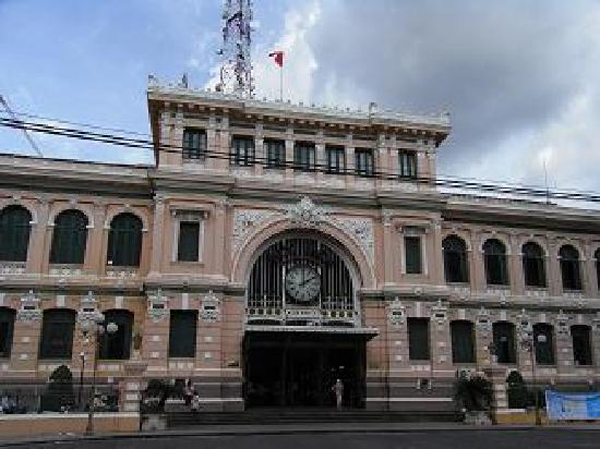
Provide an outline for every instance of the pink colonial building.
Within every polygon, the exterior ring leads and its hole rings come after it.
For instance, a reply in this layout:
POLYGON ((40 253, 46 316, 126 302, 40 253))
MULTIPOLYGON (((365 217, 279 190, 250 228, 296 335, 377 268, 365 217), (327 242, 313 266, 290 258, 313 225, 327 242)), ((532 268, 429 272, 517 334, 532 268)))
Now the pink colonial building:
MULTIPOLYGON (((599 275, 600 213, 533 202, 443 193, 434 185, 436 153, 451 130, 447 116, 418 116, 371 110, 363 112, 237 98, 221 93, 159 85, 151 78, 148 101, 156 163, 150 167, 0 155, 0 392, 45 385, 55 367, 64 364, 89 383, 94 362, 94 336, 84 330, 99 313, 119 326, 116 333, 100 337, 97 366, 100 386, 119 390, 122 409, 136 410, 139 392, 150 379, 190 381, 198 391, 204 410, 231 411, 257 406, 330 406, 333 402, 331 388, 337 377, 345 383, 345 406, 378 410, 453 410, 452 385, 458 370, 489 370, 504 376, 518 370, 527 381, 588 389, 598 381, 600 353, 599 275)), ((500 384, 499 405, 506 405, 500 384)))

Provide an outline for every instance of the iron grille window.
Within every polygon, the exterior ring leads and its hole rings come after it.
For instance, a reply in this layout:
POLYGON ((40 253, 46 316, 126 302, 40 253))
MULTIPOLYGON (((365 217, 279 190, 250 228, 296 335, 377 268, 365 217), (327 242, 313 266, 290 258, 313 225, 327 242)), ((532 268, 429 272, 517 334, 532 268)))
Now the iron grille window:
POLYGON ((446 282, 453 283, 464 283, 469 282, 469 276, 467 260, 467 247, 464 240, 456 236, 449 236, 444 239, 443 244, 444 270, 446 282))
POLYGON ((526 286, 541 287, 546 287, 546 280, 544 262, 544 254, 542 248, 537 244, 533 242, 529 242, 524 245, 522 249, 523 257, 523 267, 526 286))
POLYGON ((180 221, 179 226, 178 257, 178 261, 189 262, 195 262, 199 260, 199 246, 200 226, 200 222, 196 221, 180 221))
POLYGON ((169 357, 176 358, 195 358, 196 348, 196 339, 198 315, 197 311, 187 310, 171 310, 170 315, 169 344, 169 357))
POLYGON ((367 177, 372 177, 374 174, 374 153, 372 149, 355 149, 355 168, 357 175, 367 177))
POLYGON ((14 325, 15 317, 15 311, 12 309, 0 307, 0 358, 6 358, 10 357, 11 350, 12 346, 14 325))
POLYGON ((418 236, 405 236, 404 239, 405 250, 406 272, 408 274, 421 274, 422 272, 421 242, 421 238, 418 236))
POLYGON ((254 146, 254 139, 249 137, 234 137, 232 141, 230 157, 230 161, 232 165, 241 166, 250 166, 254 164, 255 147, 254 146))
POLYGON ((315 171, 315 148, 314 143, 302 142, 296 142, 294 149, 294 166, 295 170, 306 171, 315 171))
POLYGON ((451 332, 453 364, 468 363, 475 363, 473 323, 469 321, 457 320, 450 323, 451 332))
POLYGON ((579 253, 572 245, 564 245, 559 252, 560 264, 563 287, 564 290, 582 290, 582 285, 580 272, 579 253))
POLYGON ((71 359, 72 355, 73 335, 75 320, 75 311, 67 309, 48 309, 43 312, 42 334, 41 332, 39 359, 71 359))
POLYGON ((409 348, 409 360, 429 360, 430 356, 429 329, 429 319, 425 318, 408 318, 407 321, 408 326, 409 348))
POLYGON ((204 159, 206 155, 207 145, 206 133, 204 129, 190 128, 184 128, 183 139, 182 158, 185 160, 195 160, 204 159))
POLYGON ((267 158, 267 162, 266 164, 267 168, 278 169, 285 168, 286 159, 285 148, 285 142, 281 140, 270 140, 264 139, 264 145, 266 149, 267 158))
POLYGON ((50 263, 61 264, 83 264, 85 255, 88 219, 80 210, 68 210, 59 214, 55 221, 50 258, 50 263))
POLYGON ((554 365, 555 361, 553 335, 553 328, 551 325, 543 323, 538 323, 533 326, 533 333, 535 350, 536 362, 541 365, 554 365))
POLYGON ((572 325, 571 330, 572 342, 573 346, 574 360, 576 365, 581 365, 588 366, 593 364, 591 341, 591 327, 584 325, 572 325))
POLYGON ((139 267, 141 251, 143 223, 138 217, 130 213, 123 213, 116 216, 111 222, 108 240, 108 265, 123 266, 139 267))
POLYGON ((516 363, 515 329, 515 327, 512 323, 506 322, 497 322, 493 324, 493 339, 495 355, 496 355, 498 363, 508 364, 512 364, 516 363))
POLYGON ((326 168, 328 173, 342 174, 345 173, 346 168, 346 164, 345 151, 344 147, 337 146, 333 146, 327 145, 325 151, 326 149, 326 168))
POLYGON ((4 261, 25 262, 27 258, 28 245, 29 243, 31 215, 28 210, 20 206, 9 206, 0 211, 0 260, 4 261))
POLYGON ((399 150, 398 154, 399 158, 399 174, 401 178, 417 179, 417 159, 415 151, 399 150))
POLYGON ((116 360, 125 360, 130 358, 130 353, 132 332, 134 316, 130 311, 124 310, 109 310, 104 312, 105 318, 104 324, 114 323, 118 326, 116 332, 112 334, 106 333, 100 336, 99 355, 99 359, 116 360))
POLYGON ((485 272, 486 270, 486 280, 488 285, 508 285, 508 278, 506 254, 505 245, 497 239, 488 239, 483 245, 485 272))

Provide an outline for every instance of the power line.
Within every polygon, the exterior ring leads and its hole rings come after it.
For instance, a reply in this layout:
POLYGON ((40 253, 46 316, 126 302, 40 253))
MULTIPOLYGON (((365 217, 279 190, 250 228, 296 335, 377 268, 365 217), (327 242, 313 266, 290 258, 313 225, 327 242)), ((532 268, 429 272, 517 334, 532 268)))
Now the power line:
MULTIPOLYGON (((596 202, 600 202, 600 193, 570 190, 550 191, 541 187, 501 184, 488 181, 468 180, 458 178, 442 177, 418 177, 402 176, 397 173, 381 171, 375 171, 372 175, 364 177, 366 178, 432 185, 449 188, 490 193, 517 195, 536 198, 596 202)), ((171 145, 166 145, 155 146, 151 140, 130 138, 106 133, 97 133, 79 129, 11 119, 0 117, 0 126, 84 140, 104 143, 149 151, 157 150, 168 153, 181 153, 183 146, 171 145)), ((311 172, 320 172, 331 174, 330 168, 325 164, 315 164, 309 169, 292 161, 285 161, 278 165, 278 168, 289 168, 311 172)), ((202 152, 202 156, 209 159, 218 159, 231 161, 235 156, 215 151, 206 150, 202 152)), ((259 163, 268 166, 270 161, 265 157, 254 157, 248 164, 249 166, 259 163)), ((357 172, 347 169, 336 171, 332 174, 348 176, 356 176, 357 172)))

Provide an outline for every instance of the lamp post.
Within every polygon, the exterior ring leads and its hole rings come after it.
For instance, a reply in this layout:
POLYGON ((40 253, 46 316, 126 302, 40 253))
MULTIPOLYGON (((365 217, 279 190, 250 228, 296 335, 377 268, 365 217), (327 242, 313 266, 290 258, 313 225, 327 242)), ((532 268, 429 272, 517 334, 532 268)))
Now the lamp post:
MULTIPOLYGON (((521 335, 521 346, 524 350, 529 351, 532 370, 532 383, 534 387, 535 425, 540 426, 541 424, 541 419, 539 405, 539 394, 536 384, 536 379, 535 342, 532 330, 526 329, 521 335)), ((536 337, 538 343, 542 343, 546 342, 546 336, 541 334, 536 337)))
POLYGON ((100 338, 107 334, 113 334, 117 332, 118 326, 116 323, 112 322, 104 324, 104 314, 99 313, 95 318, 87 322, 84 328, 84 336, 91 330, 92 326, 95 330, 94 351, 94 357, 92 383, 89 396, 88 405, 88 415, 87 424, 85 432, 86 435, 91 435, 94 433, 93 422, 93 417, 95 409, 96 385, 96 379, 97 365, 99 354, 100 338))
MULTIPOLYGON (((82 405, 83 380, 84 380, 85 358, 85 351, 82 350, 80 353, 81 364, 80 379, 79 389, 78 396, 78 406, 80 410, 83 410, 82 405)), ((85 340, 85 334, 84 337, 84 345, 88 343, 85 340)))

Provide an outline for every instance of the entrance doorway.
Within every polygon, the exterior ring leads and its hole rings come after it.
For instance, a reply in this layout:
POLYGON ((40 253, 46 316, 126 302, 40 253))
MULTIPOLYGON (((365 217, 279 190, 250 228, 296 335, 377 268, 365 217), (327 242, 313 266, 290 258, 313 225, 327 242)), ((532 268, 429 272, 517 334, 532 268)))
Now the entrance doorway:
POLYGON ((247 334, 244 340, 244 355, 245 399, 247 407, 335 407, 335 397, 331 389, 337 378, 341 379, 344 385, 343 407, 359 408, 364 406, 365 388, 365 339, 358 335, 341 335, 317 333, 252 332, 247 334))

